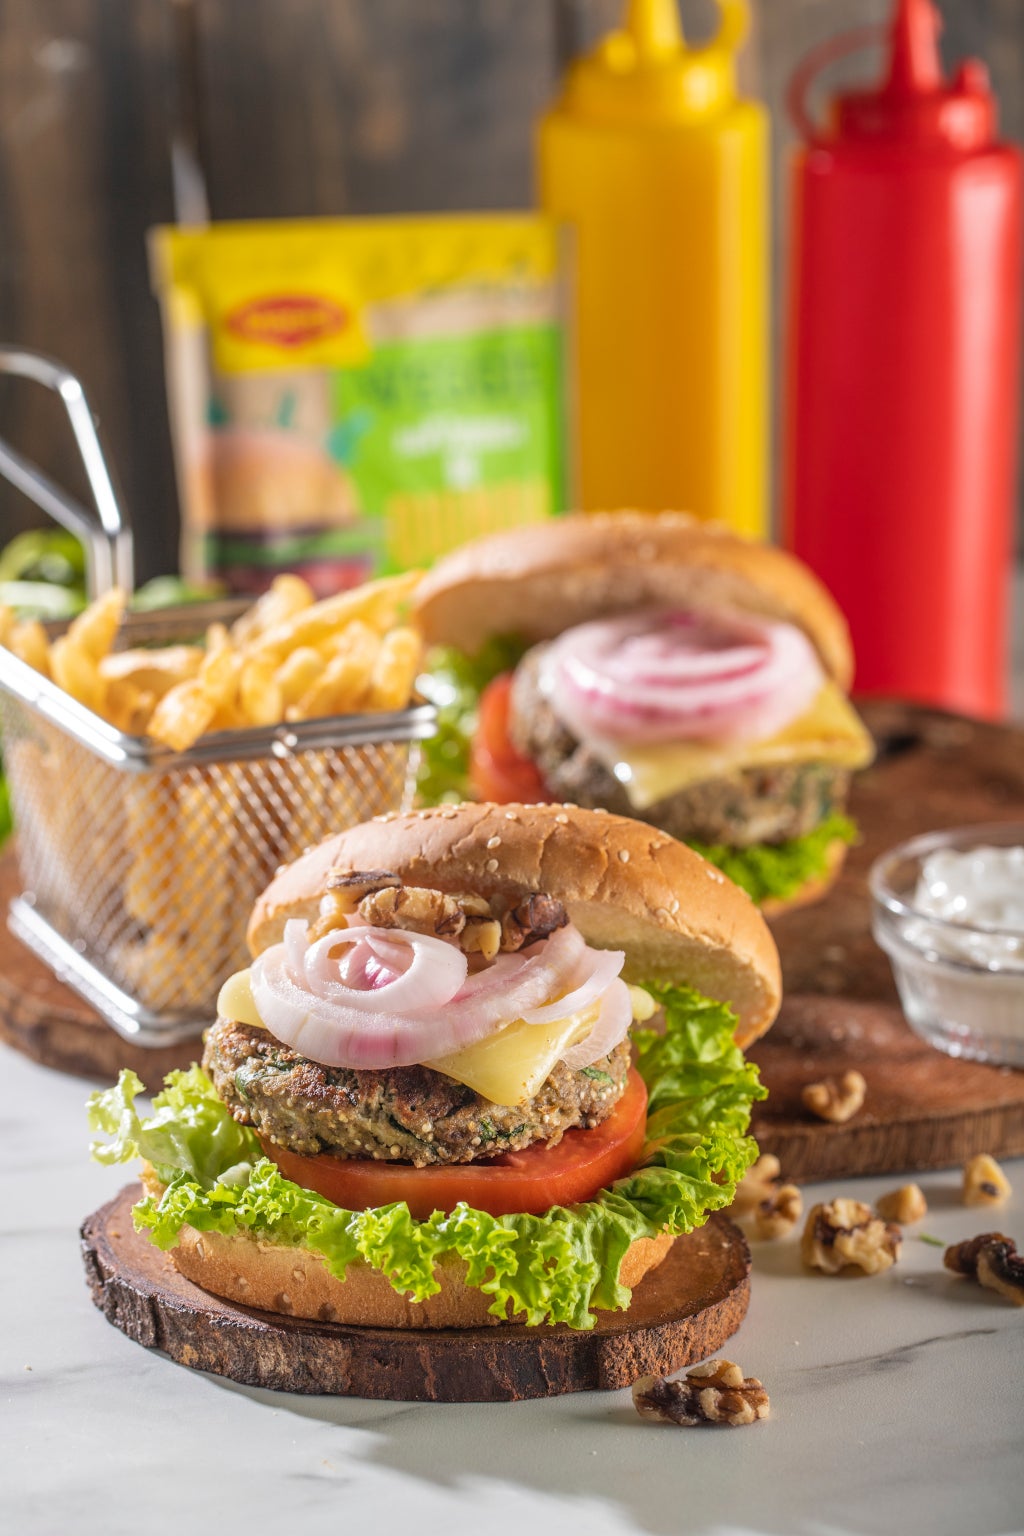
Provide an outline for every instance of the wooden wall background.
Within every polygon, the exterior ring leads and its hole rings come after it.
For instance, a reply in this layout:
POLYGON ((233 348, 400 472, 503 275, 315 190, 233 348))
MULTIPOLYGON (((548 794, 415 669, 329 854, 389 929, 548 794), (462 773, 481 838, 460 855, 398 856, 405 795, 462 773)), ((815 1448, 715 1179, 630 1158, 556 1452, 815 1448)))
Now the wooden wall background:
MULTIPOLYGON (((0 339, 46 350, 67 362, 85 380, 137 529, 139 579, 175 567, 177 512, 165 406, 158 310, 149 289, 143 237, 148 226, 174 217, 171 140, 194 141, 205 169, 211 214, 223 218, 515 207, 531 202, 531 124, 554 91, 561 62, 618 18, 624 0, 0 0, 0 339)), ((784 230, 785 164, 789 135, 782 108, 786 81, 807 48, 840 28, 883 19, 891 0, 755 0, 756 21, 744 61, 745 85, 766 99, 775 117, 776 232, 784 230)), ((1024 4, 1019 0, 940 0, 946 19, 945 50, 950 58, 979 54, 991 67, 1008 135, 1024 140, 1024 4)), ((0 392, 0 433, 84 495, 60 413, 34 386, 7 384, 0 392)), ((39 520, 31 507, 6 486, 0 488, 0 538, 39 520)), ((681 0, 684 23, 696 38, 713 26, 712 0, 681 0)))

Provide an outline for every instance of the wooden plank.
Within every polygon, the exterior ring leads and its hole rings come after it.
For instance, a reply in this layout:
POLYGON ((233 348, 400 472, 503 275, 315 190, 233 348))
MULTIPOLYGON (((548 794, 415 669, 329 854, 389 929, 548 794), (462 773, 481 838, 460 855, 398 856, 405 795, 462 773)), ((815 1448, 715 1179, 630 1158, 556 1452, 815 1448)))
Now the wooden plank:
MULTIPOLYGON (((91 0, 0 0, 0 226, 5 231, 0 266, 0 335, 56 355, 83 377, 99 416, 101 432, 139 525, 143 569, 168 568, 167 549, 173 546, 174 505, 158 317, 150 295, 143 239, 146 226, 171 214, 167 158, 168 14, 163 5, 91 0)), ((4 434, 80 495, 87 494, 70 435, 57 407, 31 385, 9 386, 0 399, 4 434)), ((4 534, 44 519, 13 492, 2 488, 0 522, 4 534)))

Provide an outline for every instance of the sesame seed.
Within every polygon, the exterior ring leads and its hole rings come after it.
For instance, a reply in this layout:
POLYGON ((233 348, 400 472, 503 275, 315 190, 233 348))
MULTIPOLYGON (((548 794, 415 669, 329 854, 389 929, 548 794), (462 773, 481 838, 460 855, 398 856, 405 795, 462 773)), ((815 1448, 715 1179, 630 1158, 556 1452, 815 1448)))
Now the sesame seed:
POLYGON ((243 1275, 236 1275, 234 1283, 236 1288, 241 1291, 246 1291, 249 1287, 249 1282, 243 1275))
POLYGON ((667 908, 662 906, 657 908, 655 914, 658 918, 663 920, 669 918, 671 914, 667 908))
POLYGON ((680 904, 678 899, 673 899, 670 906, 670 911, 673 916, 679 911, 680 904))
POLYGON ((555 816, 556 823, 564 825, 568 824, 569 818, 563 812, 555 816))
POLYGON ((390 1148, 390 1155, 393 1157, 399 1157, 400 1149, 396 1144, 390 1148))
POLYGON ((489 872, 494 872, 498 869, 499 864, 497 859, 492 858, 487 860, 484 867, 489 872))
POLYGON ((501 844, 501 836, 495 835, 488 839, 485 846, 489 849, 493 849, 499 847, 501 844))
POLYGON ((517 822, 519 818, 516 812, 510 811, 505 811, 505 819, 512 822, 517 822))
POLYGON ((282 1291, 276 1298, 276 1304, 280 1310, 285 1311, 291 1310, 292 1304, 292 1300, 290 1296, 287 1292, 282 1291))
POLYGON ((629 861, 630 855, 628 850, 624 849, 620 849, 618 852, 618 857, 621 862, 626 863, 629 861))
POLYGON ((300 1283, 305 1282, 305 1272, 300 1268, 293 1268, 292 1275, 293 1279, 300 1283))
POLYGON ((441 811, 441 818, 450 820, 456 818, 457 812, 453 809, 441 811))

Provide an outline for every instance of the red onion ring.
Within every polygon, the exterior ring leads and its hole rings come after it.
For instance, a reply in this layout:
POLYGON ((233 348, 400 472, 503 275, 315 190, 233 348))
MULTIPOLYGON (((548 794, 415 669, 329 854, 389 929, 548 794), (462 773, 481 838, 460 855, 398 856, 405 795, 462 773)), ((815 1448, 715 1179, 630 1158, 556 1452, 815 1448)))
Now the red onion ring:
POLYGON ((632 1022, 632 1006, 628 986, 619 979, 615 979, 601 998, 600 1009, 594 1026, 585 1038, 569 1048, 560 1059, 572 1070, 580 1070, 609 1055, 626 1037, 632 1022))
POLYGON ((513 1020, 554 1005, 556 1018, 569 1011, 574 994, 593 993, 595 971, 603 977, 622 968, 622 954, 591 951, 572 924, 516 955, 501 955, 489 968, 469 977, 465 955, 453 945, 437 938, 403 930, 356 928, 338 930, 305 947, 307 924, 294 919, 286 925, 284 942, 265 951, 251 966, 251 987, 260 1019, 279 1040, 324 1065, 370 1070, 414 1064, 458 1053, 513 1020), (403 971, 394 963, 401 948, 412 954, 403 971), (371 973, 370 957, 378 963, 371 973))
POLYGON ((730 741, 759 740, 772 736, 809 707, 825 680, 821 665, 807 635, 794 625, 726 612, 679 612, 628 615, 584 624, 568 630, 549 645, 540 682, 556 711, 580 737, 642 743, 694 740, 730 741))

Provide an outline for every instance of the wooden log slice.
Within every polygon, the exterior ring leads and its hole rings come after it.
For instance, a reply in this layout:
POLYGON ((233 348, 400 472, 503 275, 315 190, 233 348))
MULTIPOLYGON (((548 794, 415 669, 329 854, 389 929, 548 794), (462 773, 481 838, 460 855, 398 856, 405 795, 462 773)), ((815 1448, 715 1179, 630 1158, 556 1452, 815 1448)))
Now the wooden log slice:
POLYGON ((309 1321, 244 1308, 209 1294, 179 1274, 169 1259, 133 1228, 130 1209, 142 1191, 135 1184, 88 1218, 81 1229, 83 1258, 94 1303, 114 1326, 144 1346, 161 1350, 182 1365, 224 1376, 246 1385, 285 1391, 405 1401, 513 1401, 578 1391, 622 1388, 644 1374, 665 1374, 710 1356, 739 1328, 748 1306, 750 1254, 742 1233, 722 1215, 713 1216, 704 1227, 676 1241, 665 1260, 635 1288, 628 1312, 601 1314, 593 1331, 511 1325, 463 1330, 372 1329, 309 1321))
POLYGON ((896 1004, 848 1001, 819 995, 787 997, 775 1026, 748 1054, 760 1065, 770 1098, 756 1106, 752 1130, 762 1151, 777 1155, 786 1178, 798 1182, 888 1172, 952 1167, 981 1151, 1004 1157, 1024 1155, 1024 1071, 947 1057, 913 1034, 896 1004), (845 1124, 830 1124, 812 1116, 801 1103, 803 1085, 852 1069, 860 1070, 868 1086, 863 1108, 845 1124))
POLYGON ((915 1035, 903 1018, 889 962, 872 937, 868 872, 876 857, 905 839, 924 832, 966 824, 1024 820, 1024 730, 964 718, 897 702, 869 701, 861 709, 879 749, 875 765, 855 778, 850 809, 862 833, 834 887, 821 902, 775 919, 771 925, 781 952, 785 998, 778 1022, 749 1052, 759 1063, 770 1098, 755 1108, 752 1130, 763 1150, 777 1154, 786 1177, 797 1181, 954 1166, 976 1152, 1008 1157, 1024 1153, 1024 1071, 950 1058, 915 1035), (801 1106, 801 1087, 852 1068, 860 1070, 869 1085, 863 1109, 843 1126, 819 1121, 801 1106))
POLYGON ((134 1070, 149 1090, 157 1090, 166 1074, 176 1068, 185 1068, 202 1057, 201 1038, 152 1049, 132 1044, 116 1033, 87 1002, 55 976, 44 963, 6 928, 8 903, 21 889, 14 848, 8 847, 0 857, 0 1040, 44 1066, 105 1083, 112 1082, 123 1067, 134 1070))

